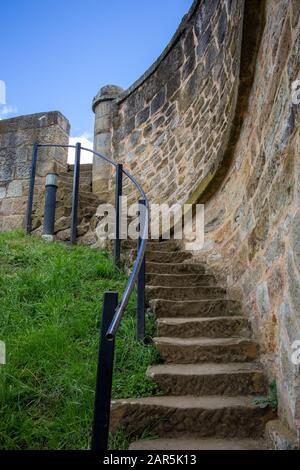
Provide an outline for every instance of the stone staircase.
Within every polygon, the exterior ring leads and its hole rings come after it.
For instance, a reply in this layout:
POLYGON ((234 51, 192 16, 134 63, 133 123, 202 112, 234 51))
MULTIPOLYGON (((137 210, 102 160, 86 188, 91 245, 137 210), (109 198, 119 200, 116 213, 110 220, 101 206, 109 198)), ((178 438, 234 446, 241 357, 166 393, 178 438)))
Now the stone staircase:
POLYGON ((189 253, 181 250, 176 241, 148 243, 146 258, 146 298, 157 319, 157 336, 153 339, 164 363, 149 367, 147 375, 157 383, 162 395, 144 398, 117 400, 112 403, 111 432, 121 428, 135 441, 130 445, 130 450, 239 449, 264 449, 263 438, 266 422, 272 418, 272 411, 257 407, 254 403, 254 397, 266 393, 267 385, 259 360, 259 347, 251 337, 251 330, 247 320, 242 314, 239 303, 229 298, 225 289, 218 286, 213 275, 208 273, 203 265, 191 263, 189 253), (156 436, 155 439, 137 440, 146 434, 156 436))
MULTIPOLYGON (((68 165, 67 171, 59 172, 56 209, 55 236, 57 240, 64 241, 68 241, 70 237, 72 198, 73 181, 74 171, 74 165, 68 165)), ((77 233, 79 241, 90 231, 92 220, 101 201, 98 196, 92 193, 92 164, 81 164, 80 169, 79 200, 78 205, 78 222, 77 233)), ((43 215, 43 205, 37 204, 38 209, 33 212, 33 220, 34 228, 41 227, 43 215)))

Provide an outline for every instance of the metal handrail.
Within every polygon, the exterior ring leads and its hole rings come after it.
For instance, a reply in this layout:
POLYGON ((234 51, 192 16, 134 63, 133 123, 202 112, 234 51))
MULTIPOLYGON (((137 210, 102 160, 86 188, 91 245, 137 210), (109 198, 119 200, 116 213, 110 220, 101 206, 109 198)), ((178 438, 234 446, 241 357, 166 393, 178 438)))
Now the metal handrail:
POLYGON ((119 217, 121 213, 119 197, 122 193, 122 175, 126 175, 138 191, 142 198, 139 202, 145 207, 143 224, 140 220, 140 228, 142 232, 139 236, 137 255, 120 302, 118 304, 118 292, 105 292, 103 302, 103 310, 98 362, 92 435, 92 450, 100 451, 107 450, 108 442, 112 383, 115 337, 136 282, 138 286, 137 305, 137 338, 143 340, 145 336, 145 254, 148 235, 149 217, 149 204, 148 199, 143 189, 133 176, 120 164, 116 163, 98 152, 84 147, 79 143, 75 145, 51 144, 40 144, 36 142, 33 146, 32 160, 26 217, 26 229, 29 234, 32 229, 32 213, 36 168, 39 148, 51 147, 60 148, 75 148, 74 176, 73 181, 71 227, 70 240, 72 244, 76 239, 78 199, 80 171, 80 158, 81 150, 87 151, 107 162, 116 168, 116 226, 115 249, 115 263, 119 268, 121 247, 120 228, 120 222, 119 217))
MULTIPOLYGON (((128 303, 135 284, 136 283, 139 271, 142 264, 146 249, 146 244, 148 236, 149 216, 149 201, 143 189, 133 176, 126 170, 122 167, 122 172, 129 178, 145 201, 146 213, 146 217, 143 226, 143 232, 141 238, 142 240, 137 252, 137 256, 134 264, 121 300, 117 307, 112 321, 106 333, 106 337, 109 341, 113 340, 116 334, 128 303)), ((118 167, 116 163, 99 153, 85 147, 81 147, 82 150, 90 152, 116 167, 118 167)))
MULTIPOLYGON (((115 337, 123 315, 128 303, 135 284, 137 280, 138 274, 142 264, 146 249, 146 244, 148 236, 149 216, 149 204, 147 196, 141 186, 137 181, 127 170, 122 167, 122 173, 131 181, 138 191, 145 202, 146 212, 146 217, 143 225, 143 229, 141 237, 141 242, 138 249, 136 259, 121 300, 117 307, 112 321, 106 333, 106 338, 111 341, 115 337)), ((72 148, 76 149, 76 145, 41 143, 35 143, 33 147, 37 150, 39 148, 72 148)), ((110 164, 116 168, 118 164, 100 153, 85 147, 79 147, 83 150, 89 152, 110 164)))

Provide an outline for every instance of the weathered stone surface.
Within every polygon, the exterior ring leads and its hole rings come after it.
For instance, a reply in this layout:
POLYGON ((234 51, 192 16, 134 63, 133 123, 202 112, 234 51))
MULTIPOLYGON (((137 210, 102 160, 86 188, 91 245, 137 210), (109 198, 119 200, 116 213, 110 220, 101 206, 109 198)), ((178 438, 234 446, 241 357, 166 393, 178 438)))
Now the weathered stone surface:
POLYGON ((201 317, 212 318, 223 316, 225 310, 227 316, 230 315, 234 316, 241 314, 239 303, 231 300, 223 299, 218 299, 190 301, 177 301, 162 299, 152 299, 149 303, 152 309, 158 318, 165 317, 201 317))
POLYGON ((148 119, 150 114, 150 110, 149 106, 148 106, 138 113, 136 117, 136 124, 138 127, 142 125, 148 119))
POLYGON ((240 450, 267 450, 263 439, 237 439, 214 438, 194 439, 190 438, 172 439, 157 438, 148 440, 144 439, 134 442, 129 446, 129 450, 135 451, 139 450, 146 451, 158 450, 163 451, 197 450, 201 451, 240 450))
POLYGON ((7 197, 15 197, 22 196, 23 192, 22 190, 23 186, 22 181, 20 180, 15 180, 8 184, 7 191, 7 197))
POLYGON ((270 308, 270 301, 269 297, 268 286, 266 282, 263 282, 257 286, 256 295, 256 299, 258 308, 262 316, 266 315, 268 312, 270 308))
POLYGON ((265 423, 272 415, 269 410, 262 409, 253 405, 253 397, 170 397, 166 397, 154 397, 139 399, 117 400, 113 402, 111 416, 111 432, 117 431, 120 427, 132 436, 140 436, 145 429, 151 428, 156 435, 167 437, 191 436, 203 437, 212 435, 222 437, 257 437, 263 435, 265 423))
POLYGON ((276 450, 298 450, 297 436, 293 433, 285 426, 283 424, 280 420, 270 420, 266 426, 266 437, 269 444, 269 448, 276 450))
MULTIPOLYGON (((31 161, 32 147, 33 141, 61 144, 68 144, 69 122, 58 112, 50 112, 18 117, 0 121, 0 197, 2 204, 0 211, 1 224, 0 229, 4 231, 23 227, 28 191, 28 183, 31 161)), ((37 171, 35 186, 34 211, 43 212, 45 175, 48 171, 65 170, 67 165, 67 151, 60 149, 39 149, 37 171)), ((43 217, 38 217, 40 224, 43 217)))
POLYGON ((4 187, 0 187, 0 199, 1 199, 5 198, 6 194, 6 188, 4 187))
POLYGON ((226 317, 224 311, 224 316, 215 318, 194 319, 192 318, 163 318, 157 321, 157 332, 158 336, 187 338, 200 337, 212 338, 215 337, 224 338, 236 336, 249 336, 249 326, 246 317, 232 316, 226 317))
POLYGON ((248 362, 256 359, 258 354, 258 345, 251 340, 238 338, 190 338, 186 339, 178 338, 173 338, 159 337, 154 339, 155 344, 161 356, 166 363, 185 364, 191 364, 207 362, 219 363, 234 362, 248 362))
POLYGON ((165 88, 164 88, 159 91, 159 92, 153 99, 151 103, 151 115, 156 113, 164 104, 165 102, 165 98, 166 94, 165 92, 165 88))
POLYGON ((292 240, 291 240, 294 259, 297 268, 300 274, 300 211, 298 211, 293 221, 292 230, 292 240))
POLYGON ((233 364, 222 364, 172 365, 174 364, 152 366, 147 370, 147 375, 155 381, 163 392, 172 395, 194 395, 198 396, 221 395, 227 395, 234 396, 246 394, 251 395, 264 394, 266 391, 266 382, 262 372, 258 365, 249 363, 241 364, 231 363, 233 364))

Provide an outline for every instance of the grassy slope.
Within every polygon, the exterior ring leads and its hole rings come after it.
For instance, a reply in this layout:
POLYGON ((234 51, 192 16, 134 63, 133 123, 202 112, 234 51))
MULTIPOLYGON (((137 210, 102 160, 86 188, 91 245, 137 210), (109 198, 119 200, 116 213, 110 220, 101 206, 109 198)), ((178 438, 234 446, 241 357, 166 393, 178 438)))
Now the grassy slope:
MULTIPOLYGON (((107 290, 117 290, 121 293, 127 280, 124 276, 115 273, 112 263, 105 253, 92 250, 86 247, 70 247, 58 244, 48 244, 34 237, 26 237, 20 232, 0 234, 0 339, 6 341, 7 355, 7 364, 0 367, 0 449, 88 449, 91 428, 100 319, 103 293, 107 290)), ((149 363, 157 360, 153 346, 144 346, 135 341, 134 299, 133 298, 119 330, 116 348, 116 359, 113 389, 113 398, 149 395, 155 392, 154 385, 145 378, 145 371, 149 363)), ((113 446, 123 446, 122 437, 113 446)))

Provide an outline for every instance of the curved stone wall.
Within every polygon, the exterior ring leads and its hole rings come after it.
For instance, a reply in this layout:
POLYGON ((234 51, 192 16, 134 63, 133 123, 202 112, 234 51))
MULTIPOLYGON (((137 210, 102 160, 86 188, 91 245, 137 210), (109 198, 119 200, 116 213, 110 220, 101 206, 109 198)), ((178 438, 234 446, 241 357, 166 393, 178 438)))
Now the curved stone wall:
MULTIPOLYGON (((114 100, 114 105, 111 134, 111 153, 113 158, 124 165, 137 177, 153 202, 183 203, 198 198, 221 166, 235 112, 239 80, 241 42, 243 21, 243 0, 196 0, 171 42, 156 63, 129 89, 114 100)), ((98 101, 96 97, 93 106, 97 116, 98 101)), ((95 181, 102 176, 94 174, 95 181)), ((109 138, 106 132, 106 145, 109 138)))
POLYGON ((300 75, 300 28, 299 23, 300 1, 278 1, 268 0, 266 4, 264 33, 258 53, 254 83, 251 91, 248 108, 229 171, 221 186, 205 204, 205 216, 206 224, 205 247, 197 256, 207 262, 214 272, 219 272, 220 279, 231 287, 232 293, 243 300, 244 306, 260 344, 264 363, 271 379, 276 378, 279 395, 280 417, 293 429, 299 431, 300 419, 300 389, 299 366, 292 363, 293 342, 300 339, 300 266, 299 262, 300 244, 300 164, 299 105, 292 103, 292 84, 300 75))

